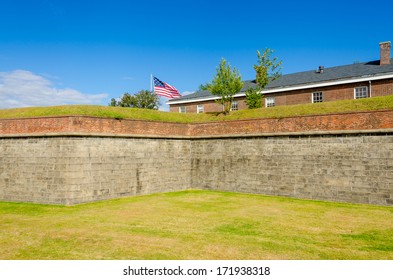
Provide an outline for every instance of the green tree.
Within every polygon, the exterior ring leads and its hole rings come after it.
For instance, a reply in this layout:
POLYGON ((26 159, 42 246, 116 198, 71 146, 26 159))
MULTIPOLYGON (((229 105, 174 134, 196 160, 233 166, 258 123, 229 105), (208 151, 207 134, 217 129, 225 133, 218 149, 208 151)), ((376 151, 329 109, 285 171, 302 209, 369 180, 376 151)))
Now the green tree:
POLYGON ((258 64, 253 66, 256 72, 256 84, 257 84, 255 88, 248 88, 246 92, 246 103, 250 109, 254 108, 258 108, 262 107, 262 100, 263 96, 262 91, 268 83, 277 79, 281 76, 281 67, 282 61, 279 61, 277 57, 271 58, 273 50, 267 48, 263 50, 263 53, 257 51, 258 60, 258 64))
POLYGON ((233 96, 240 91, 243 86, 243 82, 241 80, 241 76, 237 69, 235 68, 232 69, 230 65, 226 61, 223 57, 218 67, 216 68, 217 72, 213 79, 210 83, 203 85, 203 88, 207 89, 214 95, 220 96, 220 99, 216 100, 217 103, 222 105, 224 114, 229 113, 233 99, 233 96))
POLYGON ((246 90, 245 95, 245 101, 249 109, 261 108, 262 106, 262 101, 263 95, 258 88, 259 87, 253 88, 255 87, 250 87, 246 90))
POLYGON ((206 84, 200 84, 198 88, 199 91, 208 90, 208 83, 204 83, 206 84))
POLYGON ((109 102, 109 106, 129 107, 134 108, 139 108, 152 109, 156 110, 158 109, 160 105, 159 98, 155 93, 148 90, 142 90, 137 93, 133 95, 132 95, 128 93, 123 94, 123 95, 118 102, 116 99, 112 98, 110 104, 109 102))
POLYGON ((110 103, 107 105, 112 106, 117 106, 117 102, 115 98, 112 98, 110 103))

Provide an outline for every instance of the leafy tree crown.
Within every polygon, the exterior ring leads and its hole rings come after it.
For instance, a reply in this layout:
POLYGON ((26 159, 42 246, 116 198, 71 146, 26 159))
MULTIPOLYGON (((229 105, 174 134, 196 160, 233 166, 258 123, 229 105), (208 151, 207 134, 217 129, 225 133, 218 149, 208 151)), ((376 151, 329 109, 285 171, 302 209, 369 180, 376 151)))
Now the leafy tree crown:
POLYGON ((256 72, 256 87, 254 88, 251 87, 247 89, 246 93, 246 103, 250 109, 262 107, 262 100, 263 96, 262 91, 268 83, 277 79, 281 76, 281 67, 282 61, 277 60, 277 57, 271 58, 273 50, 267 48, 262 51, 264 52, 257 51, 258 63, 253 66, 256 72))
POLYGON ((202 87, 207 89, 214 95, 220 96, 220 99, 216 102, 223 105, 224 114, 230 111, 232 100, 233 102, 233 96, 241 90, 243 86, 243 82, 241 80, 241 76, 238 70, 235 68, 232 69, 230 65, 226 61, 224 58, 222 58, 219 65, 216 69, 216 74, 211 82, 207 84, 202 86, 202 87))
POLYGON ((273 50, 267 48, 263 50, 263 53, 257 51, 258 60, 258 64, 254 65, 254 68, 256 72, 256 82, 260 90, 264 89, 267 84, 271 81, 278 79, 281 75, 281 69, 282 61, 279 61, 277 57, 271 58, 273 50))
POLYGON ((142 90, 137 93, 133 95, 132 95, 128 93, 124 93, 120 100, 115 100, 117 99, 112 98, 110 104, 109 102, 109 106, 129 107, 134 108, 141 108, 158 110, 158 108, 160 105, 159 98, 155 93, 148 90, 142 90))

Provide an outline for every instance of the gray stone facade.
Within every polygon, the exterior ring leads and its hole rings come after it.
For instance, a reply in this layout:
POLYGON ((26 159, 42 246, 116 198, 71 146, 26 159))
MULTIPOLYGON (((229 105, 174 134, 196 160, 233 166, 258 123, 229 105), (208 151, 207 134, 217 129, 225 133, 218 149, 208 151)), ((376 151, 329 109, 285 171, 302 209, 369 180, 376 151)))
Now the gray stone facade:
POLYGON ((386 205, 393 205, 393 135, 382 135, 376 136, 364 135, 346 136, 323 135, 315 136, 271 137, 208 140, 194 141, 192 148, 192 189, 209 189, 283 196, 311 199, 386 205))
POLYGON ((40 203, 61 204, 68 205, 99 200, 142 194, 183 190, 190 186, 190 142, 181 140, 141 139, 85 137, 50 137, 48 138, 26 138, 0 139, 0 200, 7 201, 24 201, 40 203))
POLYGON ((359 134, 361 135, 332 135, 264 137, 238 137, 219 139, 160 139, 146 138, 74 137, 0 138, 0 201, 25 201, 39 203, 62 204, 68 205, 118 197, 191 189, 207 189, 284 196, 311 199, 387 205, 393 205, 393 135, 384 134, 376 135, 359 134))

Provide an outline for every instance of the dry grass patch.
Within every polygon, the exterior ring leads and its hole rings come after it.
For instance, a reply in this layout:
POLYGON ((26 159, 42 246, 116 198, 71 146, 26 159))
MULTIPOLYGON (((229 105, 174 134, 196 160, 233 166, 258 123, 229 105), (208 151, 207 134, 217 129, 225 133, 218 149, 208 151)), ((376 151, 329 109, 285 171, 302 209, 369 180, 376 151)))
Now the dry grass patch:
POLYGON ((393 208, 364 205, 309 201, 295 199, 233 193, 198 191, 186 191, 171 193, 134 197, 68 207, 64 206, 38 205, 23 203, 0 203, 0 259, 393 259, 393 208))

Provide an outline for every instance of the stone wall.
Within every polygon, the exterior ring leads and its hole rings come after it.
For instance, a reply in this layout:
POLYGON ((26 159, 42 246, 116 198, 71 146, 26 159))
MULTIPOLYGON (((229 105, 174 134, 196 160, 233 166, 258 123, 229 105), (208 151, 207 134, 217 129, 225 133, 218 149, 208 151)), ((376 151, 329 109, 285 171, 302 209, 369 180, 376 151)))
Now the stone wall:
POLYGON ((393 205, 393 110, 297 117, 274 119, 262 119, 192 124, 181 124, 108 119, 73 116, 65 117, 0 120, 0 201, 23 201, 67 205, 126 196, 189 189, 209 189, 286 196, 302 198, 386 205, 393 205))
POLYGON ((386 205, 393 205, 393 135, 322 135, 320 136, 301 136, 267 137, 224 139, 196 140, 192 142, 192 176, 191 187, 195 189, 206 189, 253 193, 311 199, 386 205))
POLYGON ((190 142, 185 140, 116 138, 78 137, 38 137, 36 138, 8 138, 0 139, 0 200, 7 201, 23 201, 54 204, 73 204, 112 198, 143 194, 181 190, 187 189, 190 185, 190 142))

